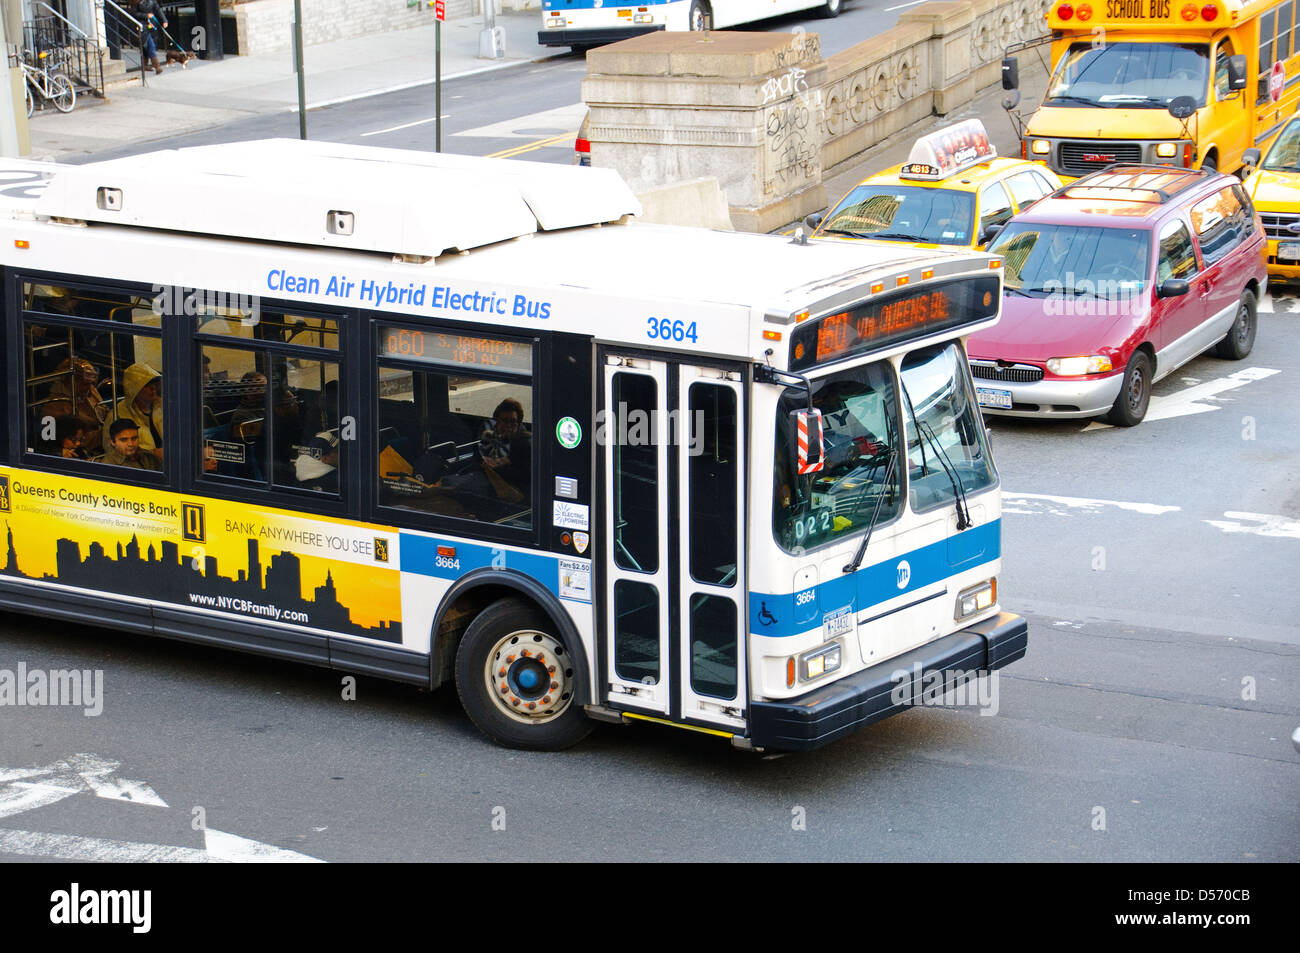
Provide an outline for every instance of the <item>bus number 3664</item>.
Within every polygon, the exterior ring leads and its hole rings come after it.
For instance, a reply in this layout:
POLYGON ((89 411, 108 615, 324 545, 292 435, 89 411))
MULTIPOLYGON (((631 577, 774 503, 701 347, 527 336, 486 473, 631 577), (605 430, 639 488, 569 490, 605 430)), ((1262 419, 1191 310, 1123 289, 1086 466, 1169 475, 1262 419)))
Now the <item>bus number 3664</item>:
POLYGON ((697 324, 693 321, 688 324, 680 320, 672 320, 667 318, 659 319, 651 316, 648 320, 647 335, 649 339, 656 340, 681 342, 687 339, 693 343, 697 342, 697 324))

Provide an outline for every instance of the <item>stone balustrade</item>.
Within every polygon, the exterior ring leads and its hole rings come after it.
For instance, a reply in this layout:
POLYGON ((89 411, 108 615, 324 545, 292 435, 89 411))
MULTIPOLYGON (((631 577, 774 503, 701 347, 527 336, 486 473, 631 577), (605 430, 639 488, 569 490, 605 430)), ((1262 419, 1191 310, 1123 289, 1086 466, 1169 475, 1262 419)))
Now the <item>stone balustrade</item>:
POLYGON ((591 51, 582 91, 591 116, 588 131, 594 165, 617 168, 637 192, 699 176, 716 178, 726 194, 735 228, 752 231, 769 231, 827 205, 821 172, 849 159, 931 114, 944 115, 970 101, 978 90, 999 81, 1002 52, 1007 45, 1044 34, 1047 0, 940 0, 903 11, 895 28, 823 60, 818 35, 809 33, 652 33, 591 51))

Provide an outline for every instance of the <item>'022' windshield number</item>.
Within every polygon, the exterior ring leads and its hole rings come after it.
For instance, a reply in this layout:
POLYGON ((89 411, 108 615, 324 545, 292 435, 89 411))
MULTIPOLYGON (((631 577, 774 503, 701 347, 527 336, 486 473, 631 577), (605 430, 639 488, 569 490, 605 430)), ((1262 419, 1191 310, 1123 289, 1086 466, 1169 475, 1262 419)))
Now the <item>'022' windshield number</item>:
POLYGON ((662 319, 651 317, 648 320, 647 334, 649 339, 656 340, 680 342, 688 340, 693 343, 697 343, 697 323, 693 321, 688 324, 682 320, 662 319))

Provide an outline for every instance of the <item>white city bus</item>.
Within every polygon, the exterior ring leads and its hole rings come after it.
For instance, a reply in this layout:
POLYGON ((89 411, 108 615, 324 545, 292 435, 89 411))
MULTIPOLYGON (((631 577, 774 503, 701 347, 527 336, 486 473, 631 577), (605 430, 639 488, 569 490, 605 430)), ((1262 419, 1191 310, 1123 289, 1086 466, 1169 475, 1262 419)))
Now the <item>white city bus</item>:
POLYGON ((551 750, 578 742, 597 720, 652 720, 727 737, 741 749, 812 749, 919 701, 914 675, 942 689, 1023 656, 1028 629, 999 606, 1000 516, 998 480, 974 396, 961 337, 998 319, 1000 263, 978 252, 922 252, 893 245, 823 243, 628 222, 640 206, 615 172, 290 140, 179 150, 73 167, 7 161, 0 183, 5 312, 0 430, 0 607, 318 664, 432 688, 454 680, 470 718, 502 744, 551 750))
POLYGON ((820 15, 829 18, 838 16, 844 0, 647 0, 637 3, 608 2, 604 0, 542 0, 542 28, 537 35, 539 44, 545 46, 569 46, 580 49, 606 44, 645 33, 666 30, 679 31, 728 28, 802 10, 820 10, 820 15))

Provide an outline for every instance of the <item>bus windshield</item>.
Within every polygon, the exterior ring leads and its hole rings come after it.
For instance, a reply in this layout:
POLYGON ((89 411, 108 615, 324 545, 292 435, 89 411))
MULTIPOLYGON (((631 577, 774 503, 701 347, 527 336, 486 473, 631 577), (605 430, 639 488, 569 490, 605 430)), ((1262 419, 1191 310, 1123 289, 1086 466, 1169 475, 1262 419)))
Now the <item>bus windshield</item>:
POLYGON ((1004 287, 1008 292, 1058 294, 1114 299, 1131 299, 1145 290, 1149 256, 1149 232, 1141 229, 1104 228, 1013 222, 996 237, 989 251, 1004 257, 1004 287))
POLYGON ((903 389, 908 452, 910 505, 916 512, 952 503, 957 498, 989 487, 995 480, 980 416, 964 370, 965 358, 957 344, 949 342, 909 353, 902 364, 901 377, 903 389))
POLYGON ((1045 100, 1046 104, 1165 109, 1174 98, 1187 95, 1194 99, 1198 108, 1205 105, 1209 78, 1209 53, 1207 45, 1196 44, 1116 42, 1098 46, 1088 43, 1073 44, 1063 58, 1051 80, 1045 100))
POLYGON ((859 185, 827 217, 818 231, 822 235, 846 235, 850 237, 957 245, 970 244, 974 215, 974 194, 954 190, 905 186, 859 185))
POLYGON ((897 391, 891 367, 885 361, 843 370, 812 382, 814 407, 822 412, 826 459, 820 471, 800 475, 791 460, 789 412, 806 407, 806 396, 802 389, 787 389, 778 406, 775 432, 773 524, 775 539, 782 548, 794 555, 866 529, 883 494, 879 523, 896 516, 901 504, 898 465, 886 485, 889 456, 898 447, 897 420, 897 391))

